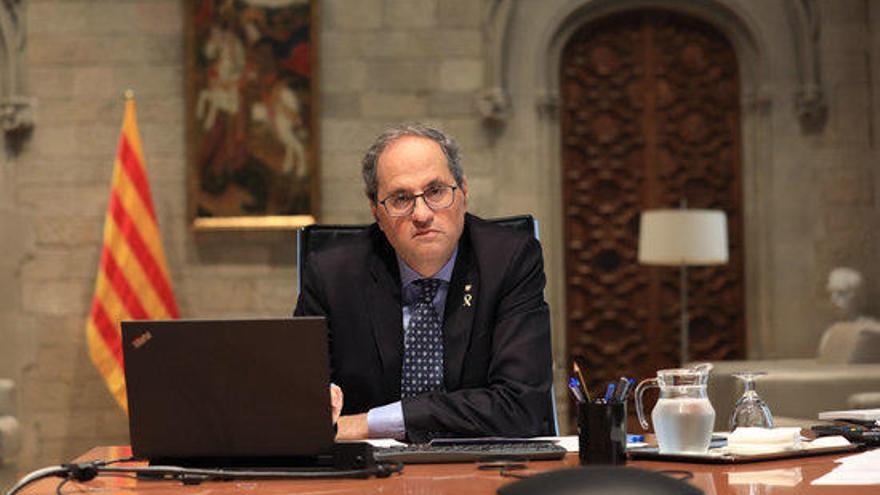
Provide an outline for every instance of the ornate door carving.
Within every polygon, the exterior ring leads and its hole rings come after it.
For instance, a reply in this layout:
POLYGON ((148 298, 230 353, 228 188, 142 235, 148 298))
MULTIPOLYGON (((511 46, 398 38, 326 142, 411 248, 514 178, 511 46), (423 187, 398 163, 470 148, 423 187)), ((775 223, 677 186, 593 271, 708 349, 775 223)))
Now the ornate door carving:
POLYGON ((691 208, 719 208, 727 212, 729 225, 730 263, 719 267, 696 267, 689 270, 691 359, 697 360, 742 358, 745 346, 743 280, 743 254, 740 155, 739 86, 736 56, 731 44, 714 28, 698 20, 670 12, 651 10, 614 15, 584 26, 566 43, 561 64, 561 122, 566 271, 567 337, 569 356, 583 358, 594 391, 621 374, 639 378, 678 364, 679 293, 678 269, 642 266, 636 263, 639 213, 646 208, 677 207, 683 198, 691 208))

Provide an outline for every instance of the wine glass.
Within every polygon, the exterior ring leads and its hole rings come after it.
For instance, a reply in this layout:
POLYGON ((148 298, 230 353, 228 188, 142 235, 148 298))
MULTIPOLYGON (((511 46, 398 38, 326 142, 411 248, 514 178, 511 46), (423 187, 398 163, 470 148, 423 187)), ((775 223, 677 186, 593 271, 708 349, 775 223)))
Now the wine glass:
POLYGON ((737 401, 729 422, 731 431, 738 427, 756 427, 773 428, 773 418, 770 410, 766 403, 760 398, 755 390, 755 379, 760 376, 766 375, 766 372, 745 371, 734 373, 733 376, 742 381, 744 385, 744 390, 743 394, 737 401))

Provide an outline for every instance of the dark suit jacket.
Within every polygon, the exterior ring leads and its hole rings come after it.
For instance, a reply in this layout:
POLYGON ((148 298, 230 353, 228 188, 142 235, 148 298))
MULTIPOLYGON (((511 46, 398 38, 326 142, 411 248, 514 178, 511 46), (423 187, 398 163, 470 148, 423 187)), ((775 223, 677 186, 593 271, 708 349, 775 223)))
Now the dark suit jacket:
MULTIPOLYGON (((418 443, 445 436, 531 436, 548 434, 553 420, 550 416, 551 361, 549 311, 543 296, 545 281, 540 243, 527 233, 492 224, 467 214, 449 289, 444 313, 444 390, 402 400, 402 407, 408 440, 418 443), (471 294, 471 306, 465 305, 465 294, 471 294)), ((403 346, 402 309, 399 269, 394 250, 375 223, 363 233, 308 257, 295 315, 323 315, 328 318, 332 381, 344 389, 344 414, 354 414, 400 400, 403 346)))

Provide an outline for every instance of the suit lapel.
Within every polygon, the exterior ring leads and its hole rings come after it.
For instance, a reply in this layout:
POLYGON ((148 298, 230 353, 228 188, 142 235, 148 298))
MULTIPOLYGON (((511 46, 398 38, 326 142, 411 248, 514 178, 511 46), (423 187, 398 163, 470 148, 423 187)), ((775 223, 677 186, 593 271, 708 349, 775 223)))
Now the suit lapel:
POLYGON ((478 303, 479 285, 479 274, 468 242, 460 242, 459 250, 449 287, 444 313, 444 323, 443 327, 444 343, 445 383, 447 390, 457 389, 460 385, 464 360, 470 339, 476 307, 478 303))
POLYGON ((384 246, 380 246, 372 257, 370 271, 371 269, 372 280, 367 294, 372 330, 382 364, 383 374, 383 387, 386 399, 390 401, 399 399, 403 348, 402 310, 399 271, 393 251, 389 254, 384 246))

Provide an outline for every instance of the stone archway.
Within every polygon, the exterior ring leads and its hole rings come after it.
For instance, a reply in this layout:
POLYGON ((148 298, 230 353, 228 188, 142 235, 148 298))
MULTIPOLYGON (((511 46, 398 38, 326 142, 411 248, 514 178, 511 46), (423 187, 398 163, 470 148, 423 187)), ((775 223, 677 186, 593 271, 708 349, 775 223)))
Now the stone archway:
POLYGON ((711 0, 697 3, 672 0, 585 0, 578 2, 548 0, 543 6, 519 5, 506 28, 513 36, 503 56, 508 62, 505 77, 513 110, 499 146, 498 159, 505 161, 521 161, 523 157, 535 163, 536 170, 522 175, 528 182, 513 178, 499 195, 499 203, 521 205, 518 210, 533 211, 542 223, 542 238, 545 248, 545 267, 548 275, 547 298, 551 306, 554 332, 554 368, 560 417, 566 417, 569 403, 566 385, 570 371, 567 366, 564 244, 563 211, 559 198, 562 188, 560 153, 559 65, 565 43, 578 28, 597 19, 623 11, 647 8, 661 8, 696 17, 718 28, 732 43, 737 56, 741 81, 742 177, 745 249, 750 255, 745 265, 747 306, 746 323, 749 335, 749 356, 760 356, 760 349, 773 349, 772 315, 769 302, 773 287, 768 256, 772 227, 768 211, 772 199, 765 194, 772 181, 772 170, 760 165, 772 162, 772 138, 770 133, 771 93, 764 87, 772 72, 766 57, 768 46, 758 25, 743 6, 724 0, 711 0))

